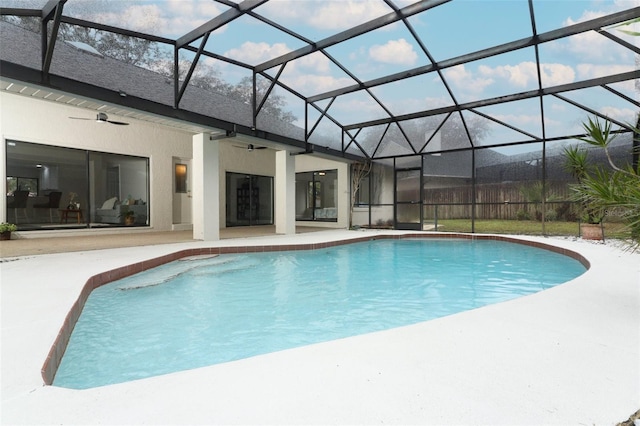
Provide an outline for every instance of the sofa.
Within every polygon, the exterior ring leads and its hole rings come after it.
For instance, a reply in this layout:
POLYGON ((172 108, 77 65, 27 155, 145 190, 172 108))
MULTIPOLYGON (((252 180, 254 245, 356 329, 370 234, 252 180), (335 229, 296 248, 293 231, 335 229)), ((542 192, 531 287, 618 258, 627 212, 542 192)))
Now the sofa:
POLYGON ((96 221, 100 223, 117 224, 124 224, 125 213, 132 210, 134 213, 134 224, 146 224, 147 220, 147 205, 141 200, 134 200, 130 199, 119 201, 116 196, 105 201, 99 209, 96 209, 96 221))
POLYGON ((337 210, 334 206, 329 208, 316 208, 314 213, 316 219, 337 219, 337 210))

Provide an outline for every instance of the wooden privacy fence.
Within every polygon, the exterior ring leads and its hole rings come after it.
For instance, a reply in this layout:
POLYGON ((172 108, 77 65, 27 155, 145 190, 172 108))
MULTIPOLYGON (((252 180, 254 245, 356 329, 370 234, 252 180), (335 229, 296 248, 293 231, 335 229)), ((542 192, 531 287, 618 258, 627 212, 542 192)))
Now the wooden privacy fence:
MULTIPOLYGON (((520 219, 533 219, 542 220, 542 190, 541 183, 537 182, 526 184, 519 182, 507 182, 498 184, 476 184, 475 189, 475 213, 477 219, 499 219, 503 220, 520 219)), ((472 186, 425 189, 424 214, 424 220, 447 219, 471 219, 474 195, 472 186)), ((576 220, 574 204, 570 199, 570 190, 566 182, 547 182, 545 214, 547 220, 576 220)))

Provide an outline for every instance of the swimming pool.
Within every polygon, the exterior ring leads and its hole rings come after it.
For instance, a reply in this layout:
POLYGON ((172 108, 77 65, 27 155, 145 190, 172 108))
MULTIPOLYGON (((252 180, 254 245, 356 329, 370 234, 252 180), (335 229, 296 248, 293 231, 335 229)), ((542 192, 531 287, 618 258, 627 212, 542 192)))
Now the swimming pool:
POLYGON ((311 251, 255 253, 176 262, 100 287, 91 294, 77 323, 53 383, 57 386, 81 389, 137 379, 220 363, 299 346, 416 323, 534 293, 572 279, 586 270, 578 260, 549 251, 507 242, 488 240, 419 239, 372 241, 311 251))

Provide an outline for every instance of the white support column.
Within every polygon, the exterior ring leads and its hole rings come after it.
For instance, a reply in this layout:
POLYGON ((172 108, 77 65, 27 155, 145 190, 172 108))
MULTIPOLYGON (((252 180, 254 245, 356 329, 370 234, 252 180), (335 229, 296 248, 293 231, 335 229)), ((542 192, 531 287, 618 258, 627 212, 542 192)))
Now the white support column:
POLYGON ((209 135, 198 134, 193 136, 193 154, 192 175, 193 183, 192 187, 193 229, 193 238, 197 240, 211 241, 220 239, 220 214, 219 149, 219 140, 210 140, 209 135))
POLYGON ((275 221, 277 234, 295 234, 295 157, 290 155, 290 151, 285 150, 276 152, 275 191, 275 221))
POLYGON ((0 184, 0 190, 3 195, 0 199, 0 222, 8 222, 7 213, 7 207, 6 196, 7 192, 6 181, 7 174, 6 163, 6 141, 4 137, 2 131, 2 122, 0 119, 0 143, 2 144, 0 147, 0 174, 2 177, 2 181, 0 184))

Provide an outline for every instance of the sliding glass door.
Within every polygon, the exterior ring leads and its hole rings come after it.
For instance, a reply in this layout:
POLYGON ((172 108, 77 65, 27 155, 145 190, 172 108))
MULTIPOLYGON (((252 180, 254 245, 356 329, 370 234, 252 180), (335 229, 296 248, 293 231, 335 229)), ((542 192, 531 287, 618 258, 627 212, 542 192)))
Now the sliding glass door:
POLYGON ((323 170, 325 171, 303 172, 296 174, 296 220, 303 221, 322 221, 337 222, 337 170, 323 170))
POLYGON ((269 225, 273 225, 273 178, 268 176, 263 176, 243 174, 239 173, 226 172, 226 226, 231 227, 236 226, 269 225))
POLYGON ((149 174, 149 164, 148 159, 123 155, 95 152, 90 152, 89 157, 91 192, 90 217, 94 226, 126 225, 148 225, 149 211, 149 182, 147 178, 149 174))
POLYGON ((7 220, 17 224, 19 231, 70 228, 105 227, 149 224, 149 158, 98 152, 9 140, 6 142, 7 220))

